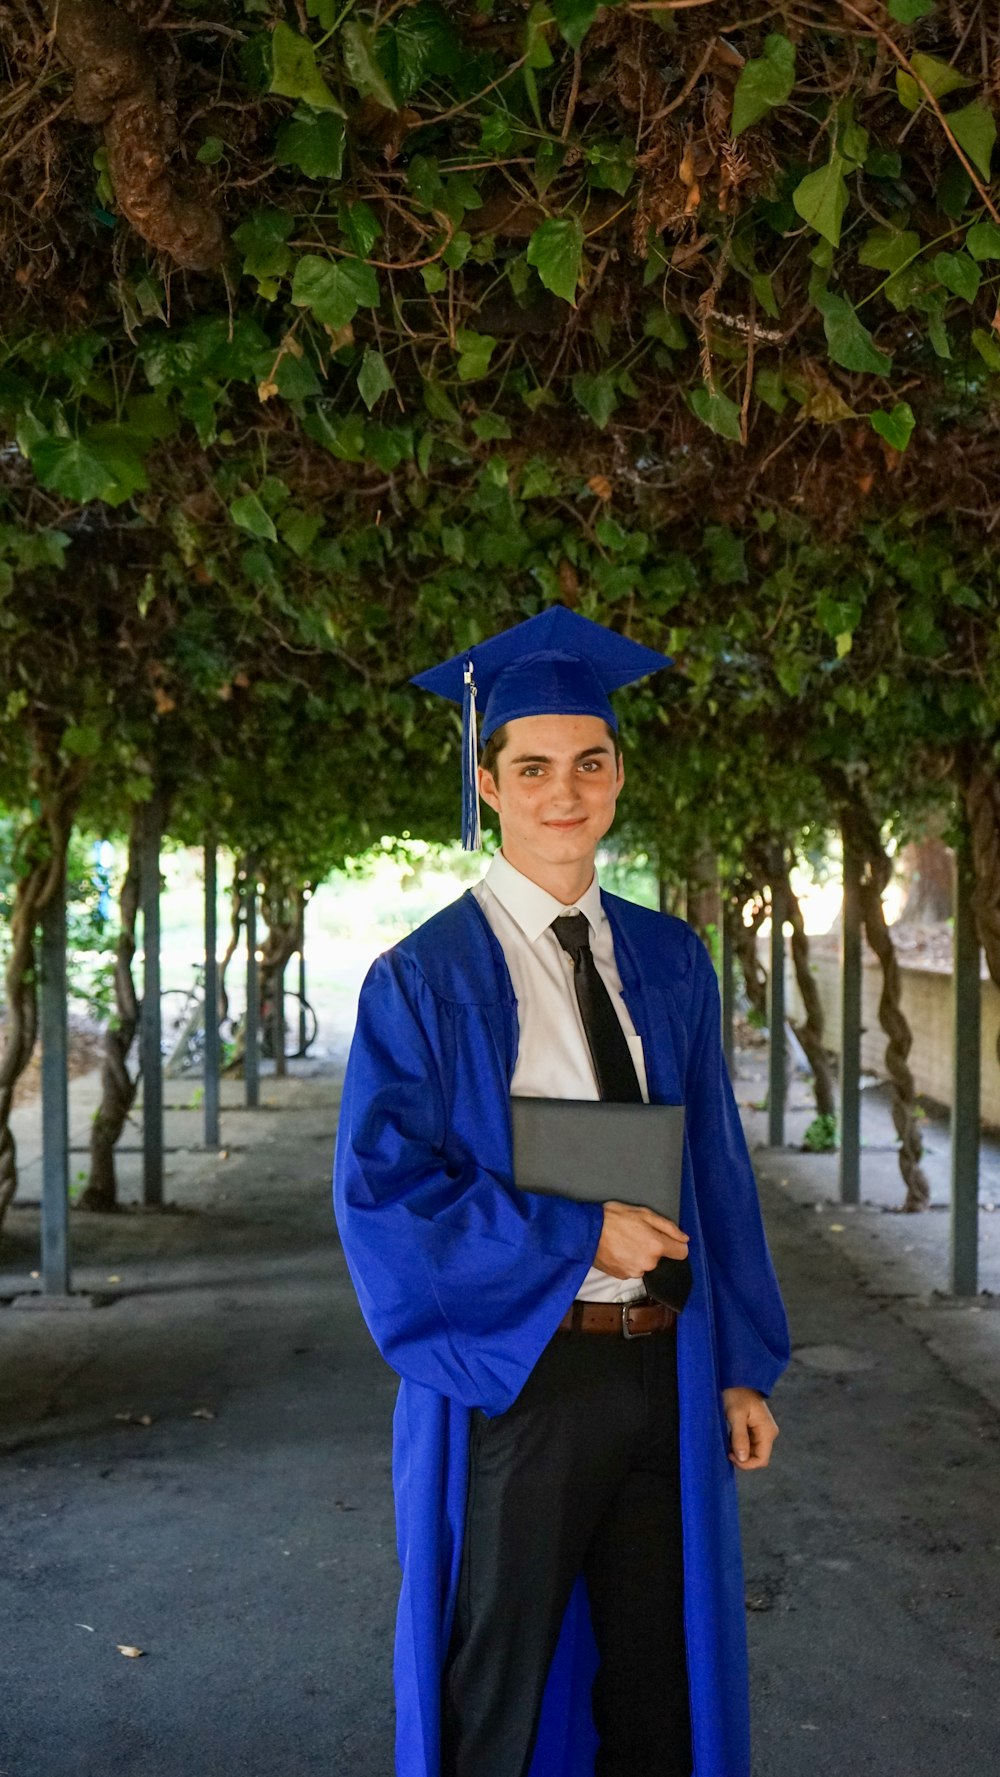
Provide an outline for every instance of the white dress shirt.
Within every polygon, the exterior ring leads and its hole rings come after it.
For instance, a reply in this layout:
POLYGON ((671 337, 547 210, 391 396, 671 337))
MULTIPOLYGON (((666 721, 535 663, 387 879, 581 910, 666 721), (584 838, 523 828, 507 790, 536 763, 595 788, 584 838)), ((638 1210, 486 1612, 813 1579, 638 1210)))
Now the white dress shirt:
MULTIPOLYGON (((597 1100, 600 1095, 575 991, 572 958, 564 951, 551 927, 554 918, 582 912, 590 923, 592 956, 623 1026, 645 1103, 649 1101, 642 1044, 622 998, 622 984, 615 960, 611 928, 602 906, 596 872, 586 892, 569 907, 517 870, 498 851, 484 876, 472 890, 504 952, 517 1002, 519 1048, 510 1092, 515 1096, 597 1100)), ((642 1278, 622 1280, 592 1266, 578 1291, 578 1300, 627 1301, 646 1294, 642 1278)), ((613 1181, 609 1181, 609 1198, 614 1196, 613 1181)))

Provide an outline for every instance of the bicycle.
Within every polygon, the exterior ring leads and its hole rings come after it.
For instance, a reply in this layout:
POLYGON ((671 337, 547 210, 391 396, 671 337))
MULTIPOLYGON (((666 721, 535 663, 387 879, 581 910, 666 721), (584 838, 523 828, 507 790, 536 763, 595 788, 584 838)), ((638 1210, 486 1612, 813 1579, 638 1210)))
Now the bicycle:
MULTIPOLYGON (((194 979, 188 989, 168 989, 161 994, 161 1052, 164 1058, 163 1076, 172 1077, 203 1069, 205 1052, 205 965, 194 965, 194 979)), ((287 1058, 297 1059, 306 1057, 318 1034, 318 1019, 313 1007, 294 990, 286 989, 284 993, 285 1021, 285 1053, 287 1058)), ((243 1018, 221 1020, 220 1027, 224 1068, 240 1048, 244 1023, 243 1018)), ((258 1042, 262 1059, 273 1059, 273 1020, 269 1001, 262 997, 258 1033, 258 1042)))

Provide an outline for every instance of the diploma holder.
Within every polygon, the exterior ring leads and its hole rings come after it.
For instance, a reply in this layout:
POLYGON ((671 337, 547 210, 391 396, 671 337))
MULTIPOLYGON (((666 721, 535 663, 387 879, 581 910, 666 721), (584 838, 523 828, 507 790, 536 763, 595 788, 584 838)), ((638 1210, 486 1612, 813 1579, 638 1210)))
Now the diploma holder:
MULTIPOLYGON (((515 1186, 519 1189, 603 1204, 610 1200, 647 1208, 676 1222, 679 1217, 685 1122, 685 1106, 529 1097, 511 1097, 515 1186)), ((681 1261, 665 1259, 643 1278, 650 1297, 675 1301, 673 1290, 659 1296, 656 1276, 663 1266, 674 1279, 681 1261)))

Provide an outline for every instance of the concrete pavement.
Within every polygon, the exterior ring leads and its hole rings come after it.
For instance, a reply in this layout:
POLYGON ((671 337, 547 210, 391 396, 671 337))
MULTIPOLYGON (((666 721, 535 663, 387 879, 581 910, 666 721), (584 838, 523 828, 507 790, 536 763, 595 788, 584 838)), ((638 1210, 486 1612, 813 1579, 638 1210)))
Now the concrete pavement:
MULTIPOLYGON (((389 1425, 395 1382, 367 1340, 330 1222, 328 1188, 337 1094, 334 1076, 263 1081, 261 1111, 224 1110, 225 1159, 198 1151, 199 1109, 170 1111, 167 1185, 172 1211, 73 1218, 77 1282, 117 1297, 112 1306, 72 1315, 0 1311, 0 1777, 391 1777, 390 1643, 396 1584, 389 1469, 389 1425)), ((1000 1494, 1000 1324, 989 1297, 960 1310, 933 1297, 943 1216, 900 1217, 874 1203, 845 1218, 832 1207, 834 1164, 825 1157, 759 1153, 762 1196, 797 1353, 772 1402, 782 1430, 771 1469, 741 1478, 755 1718, 755 1777, 937 1777, 946 1766, 968 1777, 990 1777, 1000 1764, 1000 1494), (942 1335, 960 1321, 977 1328, 973 1345, 942 1335)), ((37 1211, 14 1209, 0 1248, 0 1298, 23 1286, 36 1262, 37 1211)), ((759 1094, 752 1070, 739 1086, 744 1099, 759 1094)))

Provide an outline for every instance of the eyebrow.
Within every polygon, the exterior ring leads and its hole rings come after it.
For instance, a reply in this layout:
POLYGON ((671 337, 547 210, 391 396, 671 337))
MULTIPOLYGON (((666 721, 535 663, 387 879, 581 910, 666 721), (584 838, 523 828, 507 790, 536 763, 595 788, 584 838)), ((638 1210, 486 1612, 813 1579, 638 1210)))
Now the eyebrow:
MULTIPOLYGON (((574 756, 574 762, 578 762, 593 756, 610 756, 611 750, 609 745, 597 745, 581 751, 574 756)), ((550 756, 534 754, 535 755, 518 755, 509 762, 513 764, 528 763, 550 764, 554 761, 550 756)))

